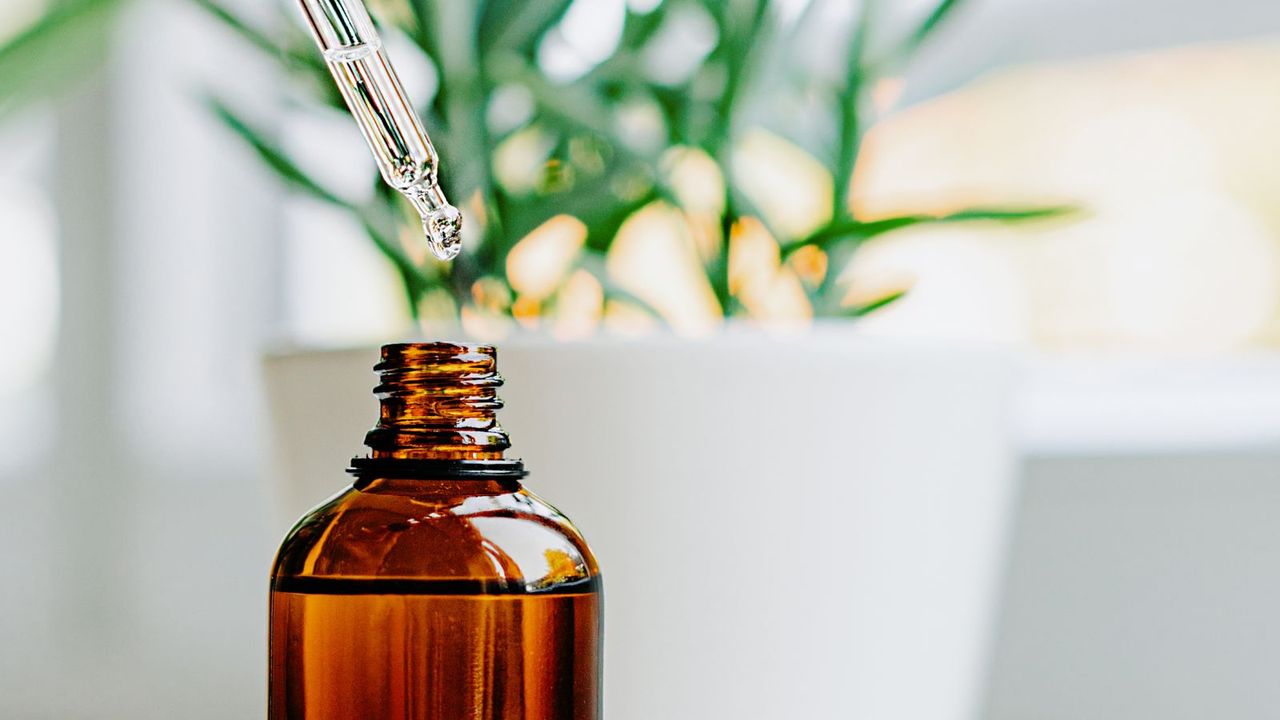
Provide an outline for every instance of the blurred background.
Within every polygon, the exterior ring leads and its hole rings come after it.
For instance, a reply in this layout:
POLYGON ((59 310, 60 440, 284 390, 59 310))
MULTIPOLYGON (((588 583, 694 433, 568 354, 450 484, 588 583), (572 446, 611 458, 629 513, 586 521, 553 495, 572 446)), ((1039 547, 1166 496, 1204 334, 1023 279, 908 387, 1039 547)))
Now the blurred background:
POLYGON ((282 528, 266 476, 271 437, 261 370, 263 353, 284 349, 361 347, 392 339, 459 331, 497 339, 528 331, 560 337, 712 334, 725 318, 787 332, 814 319, 855 323, 869 336, 990 343, 1015 351, 1025 365, 1015 410, 1019 486, 982 703, 983 718, 1270 718, 1280 701, 1272 670, 1280 663, 1280 484, 1280 149, 1280 5, 1259 0, 987 0, 860 3, 785 0, 736 17, 739 3, 609 0, 493 5, 492 28, 471 38, 483 59, 427 30, 454 21, 467 3, 378 3, 388 48, 441 151, 446 188, 468 215, 470 254, 452 271, 426 260, 400 205, 382 188, 352 121, 339 111, 293 7, 257 2, 7 0, 0 16, 0 378, 0 718, 233 717, 260 715, 265 689, 266 574, 282 528))

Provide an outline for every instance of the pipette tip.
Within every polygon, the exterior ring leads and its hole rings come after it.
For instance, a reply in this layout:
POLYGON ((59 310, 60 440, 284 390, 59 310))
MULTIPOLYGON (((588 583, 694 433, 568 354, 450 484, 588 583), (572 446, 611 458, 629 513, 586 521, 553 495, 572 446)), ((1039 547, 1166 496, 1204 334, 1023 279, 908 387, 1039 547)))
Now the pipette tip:
POLYGON ((451 260, 459 254, 461 247, 461 234, 462 216, 458 209, 451 205, 446 204, 423 215, 423 225, 428 241, 429 249, 436 258, 443 261, 451 260))

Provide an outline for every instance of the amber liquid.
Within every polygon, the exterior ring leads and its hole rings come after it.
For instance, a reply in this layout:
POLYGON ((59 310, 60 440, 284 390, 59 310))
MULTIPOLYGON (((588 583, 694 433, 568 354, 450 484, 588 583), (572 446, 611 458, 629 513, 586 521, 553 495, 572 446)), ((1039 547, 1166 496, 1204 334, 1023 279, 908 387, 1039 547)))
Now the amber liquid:
POLYGON ((530 594, 494 592, 478 581, 349 580, 318 578, 279 578, 271 595, 271 690, 269 718, 277 720, 595 720, 600 716, 600 598, 595 580, 562 591, 530 594))

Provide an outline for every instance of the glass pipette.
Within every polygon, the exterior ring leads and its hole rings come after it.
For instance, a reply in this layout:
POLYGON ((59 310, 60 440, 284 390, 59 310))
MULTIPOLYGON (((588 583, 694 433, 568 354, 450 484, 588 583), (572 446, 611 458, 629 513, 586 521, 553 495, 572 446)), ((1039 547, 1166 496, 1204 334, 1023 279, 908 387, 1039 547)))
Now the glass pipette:
POLYGON ((303 13, 345 102, 358 124, 375 158, 384 181, 407 198, 421 216, 430 251, 440 260, 450 260, 459 253, 461 242, 461 214, 446 199, 437 181, 438 157, 387 55, 362 0, 299 0, 303 13))

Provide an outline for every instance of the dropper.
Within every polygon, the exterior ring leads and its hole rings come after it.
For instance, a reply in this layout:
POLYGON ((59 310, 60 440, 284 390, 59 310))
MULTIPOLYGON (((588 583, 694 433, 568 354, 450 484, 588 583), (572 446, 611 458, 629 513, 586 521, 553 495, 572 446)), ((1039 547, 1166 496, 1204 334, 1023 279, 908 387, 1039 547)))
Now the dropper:
POLYGON ((437 181, 438 157, 387 55, 362 0, 298 0, 328 67, 375 158, 384 181, 407 198, 420 215, 431 253, 441 260, 453 259, 459 252, 461 245, 461 214, 445 197, 437 181))

